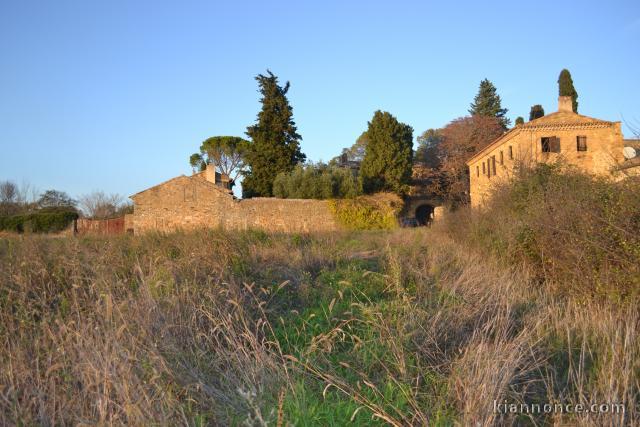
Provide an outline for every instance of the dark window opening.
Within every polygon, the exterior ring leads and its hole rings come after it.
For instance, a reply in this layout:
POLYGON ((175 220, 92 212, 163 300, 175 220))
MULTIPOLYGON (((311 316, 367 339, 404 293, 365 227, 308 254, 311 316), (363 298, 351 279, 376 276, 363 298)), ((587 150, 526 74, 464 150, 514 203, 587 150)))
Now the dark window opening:
POLYGON ((504 160, 503 151, 500 151, 500 164, 502 165, 504 164, 504 160))
POLYGON ((487 170, 487 175, 490 179, 491 175, 491 170, 490 159, 488 159, 486 160, 487 170))
POLYGON ((483 175, 487 173, 486 172, 485 164, 483 161, 482 166, 482 171, 483 175))
POLYGON ((509 159, 512 160, 513 160, 513 150, 512 146, 509 146, 509 159))
POLYGON ((585 136, 578 136, 577 139, 577 151, 587 151, 587 137, 585 136))
POLYGON ((480 174, 479 170, 479 166, 476 166, 477 172, 477 173, 478 178, 480 174))
POLYGON ((433 218, 434 208, 430 205, 420 205, 415 212, 415 217, 418 224, 423 226, 429 224, 433 218))
POLYGON ((551 152, 558 153, 560 152, 560 139, 556 137, 542 137, 541 140, 542 152, 545 153, 551 152))
POLYGON ((496 174, 496 157, 494 156, 491 157, 492 172, 495 177, 496 174))

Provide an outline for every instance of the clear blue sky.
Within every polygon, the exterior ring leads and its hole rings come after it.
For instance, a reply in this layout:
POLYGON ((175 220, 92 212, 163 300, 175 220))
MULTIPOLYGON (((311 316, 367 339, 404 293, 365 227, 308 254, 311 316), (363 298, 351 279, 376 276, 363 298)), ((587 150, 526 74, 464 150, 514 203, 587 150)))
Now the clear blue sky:
POLYGON ((466 112, 481 79, 488 78, 495 84, 512 121, 519 115, 527 117, 531 104, 541 103, 547 112, 556 111, 558 71, 569 68, 580 96, 580 113, 610 120, 640 120, 640 1, 436 1, 182 1, 134 1, 0 0, 0 180, 28 181, 41 190, 56 188, 76 196, 97 189, 129 195, 174 176, 191 173, 187 160, 204 138, 215 135, 243 135, 247 125, 253 124, 259 108, 257 87, 253 77, 269 68, 284 81, 291 80, 290 98, 304 151, 310 160, 328 160, 355 141, 376 109, 386 110, 414 128, 414 136, 429 128, 440 127, 466 112))

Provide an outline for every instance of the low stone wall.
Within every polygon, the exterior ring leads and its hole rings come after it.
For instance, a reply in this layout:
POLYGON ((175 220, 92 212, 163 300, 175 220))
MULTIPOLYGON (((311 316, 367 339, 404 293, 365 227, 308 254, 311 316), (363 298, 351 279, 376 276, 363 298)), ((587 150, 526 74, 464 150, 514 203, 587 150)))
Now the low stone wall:
POLYGON ((330 231, 340 229, 331 212, 327 201, 267 198, 257 198, 242 200, 237 200, 225 190, 205 180, 194 177, 180 176, 132 196, 134 203, 134 214, 130 222, 135 233, 139 233, 152 230, 169 231, 180 229, 190 229, 206 227, 220 227, 233 230, 257 228, 269 231, 288 232, 330 231))
POLYGON ((330 231, 340 229, 332 213, 326 200, 263 198, 254 198, 236 202, 238 209, 237 214, 228 219, 226 223, 230 229, 253 228, 258 228, 270 231, 293 232, 330 231))

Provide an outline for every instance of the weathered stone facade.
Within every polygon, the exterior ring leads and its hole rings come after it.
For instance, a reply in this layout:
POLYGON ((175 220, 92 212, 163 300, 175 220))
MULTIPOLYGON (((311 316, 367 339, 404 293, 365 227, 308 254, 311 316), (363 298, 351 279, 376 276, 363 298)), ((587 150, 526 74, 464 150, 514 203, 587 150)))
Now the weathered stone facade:
POLYGON ((273 198, 256 198, 244 200, 238 200, 222 185, 212 182, 215 175, 205 172, 191 176, 179 176, 131 196, 134 203, 134 212, 132 222, 134 232, 139 233, 152 230, 166 231, 207 227, 213 228, 218 227, 235 230, 241 229, 257 228, 269 231, 288 232, 330 231, 340 229, 329 209, 328 201, 318 200, 279 199, 273 198))
POLYGON ((559 97, 559 111, 515 127, 472 157, 467 163, 470 175, 470 185, 471 205, 475 207, 483 205, 489 200, 492 188, 512 176, 515 168, 518 164, 549 163, 562 160, 592 174, 614 176, 616 167, 624 162, 623 151, 623 138, 620 122, 611 122, 588 117, 574 113, 570 97, 559 97))

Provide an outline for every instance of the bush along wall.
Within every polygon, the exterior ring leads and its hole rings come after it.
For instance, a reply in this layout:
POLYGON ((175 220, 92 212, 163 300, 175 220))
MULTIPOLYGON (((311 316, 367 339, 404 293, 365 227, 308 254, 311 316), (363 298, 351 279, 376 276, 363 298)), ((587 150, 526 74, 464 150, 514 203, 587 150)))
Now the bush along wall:
POLYGON ((338 222, 344 227, 350 230, 385 230, 397 228, 399 223, 398 217, 403 207, 402 199, 396 195, 389 193, 380 193, 372 196, 363 196, 352 199, 336 199, 329 202, 330 209, 338 222))
POLYGON ((43 212, 37 212, 26 214, 0 217, 0 231, 5 231, 21 233, 27 232, 40 233, 44 233, 59 232, 65 230, 74 220, 78 218, 78 214, 73 211, 47 211, 43 212))

